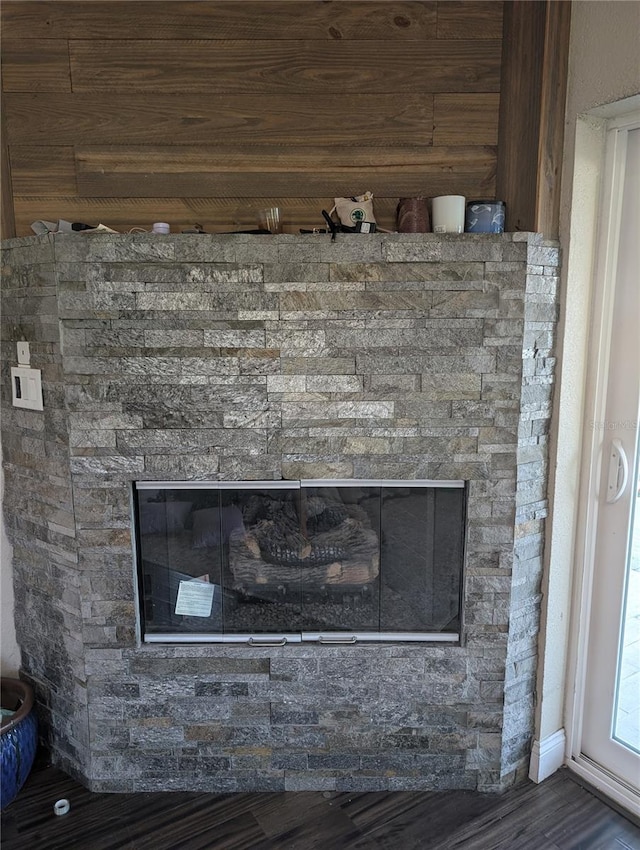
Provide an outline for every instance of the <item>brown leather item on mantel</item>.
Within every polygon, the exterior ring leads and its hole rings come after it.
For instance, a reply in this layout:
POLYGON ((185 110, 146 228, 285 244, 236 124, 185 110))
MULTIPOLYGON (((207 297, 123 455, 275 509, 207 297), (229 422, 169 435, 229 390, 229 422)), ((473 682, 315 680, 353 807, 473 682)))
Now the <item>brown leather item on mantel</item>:
POLYGON ((401 233, 425 233, 431 231, 427 199, 423 197, 418 197, 414 198, 400 198, 396 212, 397 230, 401 233))

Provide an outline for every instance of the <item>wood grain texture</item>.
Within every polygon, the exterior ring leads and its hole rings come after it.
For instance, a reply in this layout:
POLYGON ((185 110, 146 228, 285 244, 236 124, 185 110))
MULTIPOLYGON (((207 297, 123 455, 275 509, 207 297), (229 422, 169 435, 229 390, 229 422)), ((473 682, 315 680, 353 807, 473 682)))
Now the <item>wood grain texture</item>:
POLYGON ((570 3, 559 0, 515 0, 504 7, 504 45, 498 145, 500 150, 497 175, 497 195, 506 202, 506 228, 510 230, 539 231, 549 238, 557 238, 559 227, 560 188, 570 22, 570 3))
POLYGON ((332 93, 336 101, 346 94, 370 92, 402 94, 420 92, 498 92, 500 84, 501 40, 486 40, 480 50, 476 41, 462 40, 415 42, 373 41, 357 46, 345 41, 324 43, 307 39, 298 41, 235 41, 174 40, 170 42, 142 40, 105 41, 92 39, 69 41, 73 91, 125 91, 173 93, 184 92, 255 94, 332 93))
MULTIPOLYGON (((1 200, 0 209, 0 239, 13 238, 16 234, 16 228, 12 184, 11 168, 8 147, 3 137, 0 141, 0 196, 1 200)), ((0 94, 2 111, 4 114, 4 96, 0 94)))
MULTIPOLYGON (((166 218, 180 228, 200 219, 214 231, 255 225, 252 211, 269 199, 290 210, 290 229, 321 223, 318 211, 338 195, 373 190, 381 223, 394 228, 396 200, 401 196, 447 194, 495 197, 497 161, 512 188, 533 159, 520 154, 526 132, 517 125, 501 142, 497 130, 500 93, 503 3, 495 0, 356 0, 125 0, 4 0, 1 6, 6 91, 3 132, 14 177, 16 227, 23 234, 35 218, 67 218, 131 226, 166 218)), ((531 86, 523 83, 536 59, 518 53, 531 47, 523 33, 506 72, 516 75, 506 113, 523 99, 530 112, 531 86)), ((534 183, 525 191, 525 209, 538 187, 537 174, 522 177, 534 183)), ((547 123, 548 143, 557 146, 557 124, 547 123)))
POLYGON ((563 768, 539 786, 527 781, 498 796, 467 791, 393 792, 306 792, 213 794, 190 792, 111 794, 92 793, 53 767, 37 766, 12 804, 2 814, 3 850, 184 850, 382 850, 580 850, 625 850, 640 847, 640 829, 573 779, 569 771, 563 768), (52 799, 69 798, 72 807, 69 815, 58 819, 51 813, 52 799))
POLYGON ((437 14, 437 37, 449 39, 502 39, 502 30, 503 3, 498 0, 451 0, 447 3, 443 0, 438 3, 437 14))
POLYGON ((561 177, 564 135, 564 106, 566 98, 571 10, 571 3, 566 0, 557 0, 548 4, 545 33, 545 58, 541 88, 541 121, 538 160, 537 194, 535 228, 550 238, 558 238, 559 230, 561 177))
POLYGON ((27 145, 23 146, 11 146, 10 157, 13 181, 13 192, 18 195, 73 195, 77 193, 75 161, 73 148, 69 146, 44 145, 40 146, 27 145))
POLYGON ((433 141, 434 145, 496 145, 498 140, 500 94, 487 93, 470 96, 466 94, 437 94, 434 98, 434 132, 433 141))
POLYGON ((544 58, 545 26, 547 7, 547 0, 514 0, 504 6, 504 42, 498 144, 500 152, 497 174, 496 195, 506 203, 506 230, 535 230, 536 222, 538 159, 541 113, 541 90, 544 58))
POLYGON ((211 196, 222 198, 254 198, 257 192, 272 196, 287 196, 297 185, 298 192, 306 197, 349 196, 369 189, 377 197, 429 195, 461 191, 467 187, 474 194, 491 192, 494 188, 496 150, 490 147, 397 149, 388 148, 383 151, 354 147, 306 149, 289 146, 276 147, 262 145, 240 152, 230 147, 157 147, 150 151, 147 147, 78 148, 75 152, 79 195, 83 197, 118 197, 130 192, 137 197, 167 197, 179 195, 185 198, 211 196))
MULTIPOLYGON (((172 232, 178 232, 199 223, 209 232, 232 232, 236 230, 256 228, 258 224, 257 210, 277 205, 281 208, 285 232, 297 233, 300 228, 325 227, 321 212, 322 208, 330 210, 334 202, 332 194, 322 198, 257 196, 243 199, 199 198, 98 198, 84 199, 77 197, 19 196, 15 195, 16 232, 17 236, 32 235, 31 222, 40 219, 56 221, 61 218, 70 221, 80 221, 93 224, 103 223, 121 232, 126 232, 133 227, 141 227, 150 231, 153 223, 160 220, 170 222, 172 232)), ((395 215, 398 198, 374 198, 374 209, 378 225, 395 230, 395 215)))
POLYGON ((71 92, 71 81, 68 42, 62 39, 45 39, 29 38, 12 40, 3 37, 2 46, 2 87, 4 92, 65 91, 71 92))
POLYGON ((235 0, 202 2, 138 0, 90 0, 28 0, 4 0, 1 6, 4 38, 80 38, 120 40, 143 36, 149 39, 199 39, 216 40, 239 39, 265 39, 272 40, 313 38, 321 41, 382 39, 423 40, 436 37, 436 1, 418 2, 397 0, 381 3, 375 0, 329 3, 319 0, 235 0))
POLYGON ((203 97, 195 95, 168 95, 156 98, 126 92, 121 94, 66 94, 29 95, 7 94, 5 133, 10 144, 104 144, 109 142, 121 144, 206 144, 213 140, 232 145, 247 145, 263 143, 328 145, 336 141, 371 146, 396 146, 414 138, 430 143, 433 123, 433 97, 426 95, 407 95, 401 98, 387 94, 346 95, 337 99, 332 94, 308 96, 296 94, 286 96, 256 95, 203 97))

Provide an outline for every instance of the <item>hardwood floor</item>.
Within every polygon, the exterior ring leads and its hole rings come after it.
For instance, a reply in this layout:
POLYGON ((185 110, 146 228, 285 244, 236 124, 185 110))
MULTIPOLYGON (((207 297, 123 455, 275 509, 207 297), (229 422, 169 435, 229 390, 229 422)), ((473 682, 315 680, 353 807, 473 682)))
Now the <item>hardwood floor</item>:
POLYGON ((36 765, 23 789, 2 815, 2 850, 195 850, 418 850, 640 850, 640 829, 580 785, 568 770, 562 770, 540 785, 527 782, 499 796, 468 792, 372 793, 302 792, 249 794, 143 793, 120 795, 91 793, 54 767, 36 765), (62 797, 70 800, 71 808, 66 816, 54 816, 53 804, 62 797))

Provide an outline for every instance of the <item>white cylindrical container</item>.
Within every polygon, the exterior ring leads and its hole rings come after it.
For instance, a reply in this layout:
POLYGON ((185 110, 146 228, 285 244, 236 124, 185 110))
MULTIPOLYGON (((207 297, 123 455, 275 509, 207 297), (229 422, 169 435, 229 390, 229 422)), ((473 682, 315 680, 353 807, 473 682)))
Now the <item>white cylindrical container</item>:
POLYGON ((463 233, 465 222, 465 197, 457 195, 446 195, 432 198, 432 228, 434 233, 463 233))
POLYGON ((165 235, 170 233, 170 225, 165 222, 157 222, 153 224, 152 232, 158 234, 163 234, 165 235))

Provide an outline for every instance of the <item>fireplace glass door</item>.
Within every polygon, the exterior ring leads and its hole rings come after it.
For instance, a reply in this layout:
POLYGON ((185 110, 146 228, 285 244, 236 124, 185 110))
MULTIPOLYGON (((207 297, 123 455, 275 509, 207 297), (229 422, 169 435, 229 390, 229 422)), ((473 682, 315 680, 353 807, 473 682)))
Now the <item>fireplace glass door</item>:
POLYGON ((258 482, 139 482, 134 488, 138 574, 143 638, 147 641, 215 641, 267 643, 310 641, 343 643, 364 640, 458 640, 460 628, 466 493, 464 482, 403 481, 350 481, 258 482))

